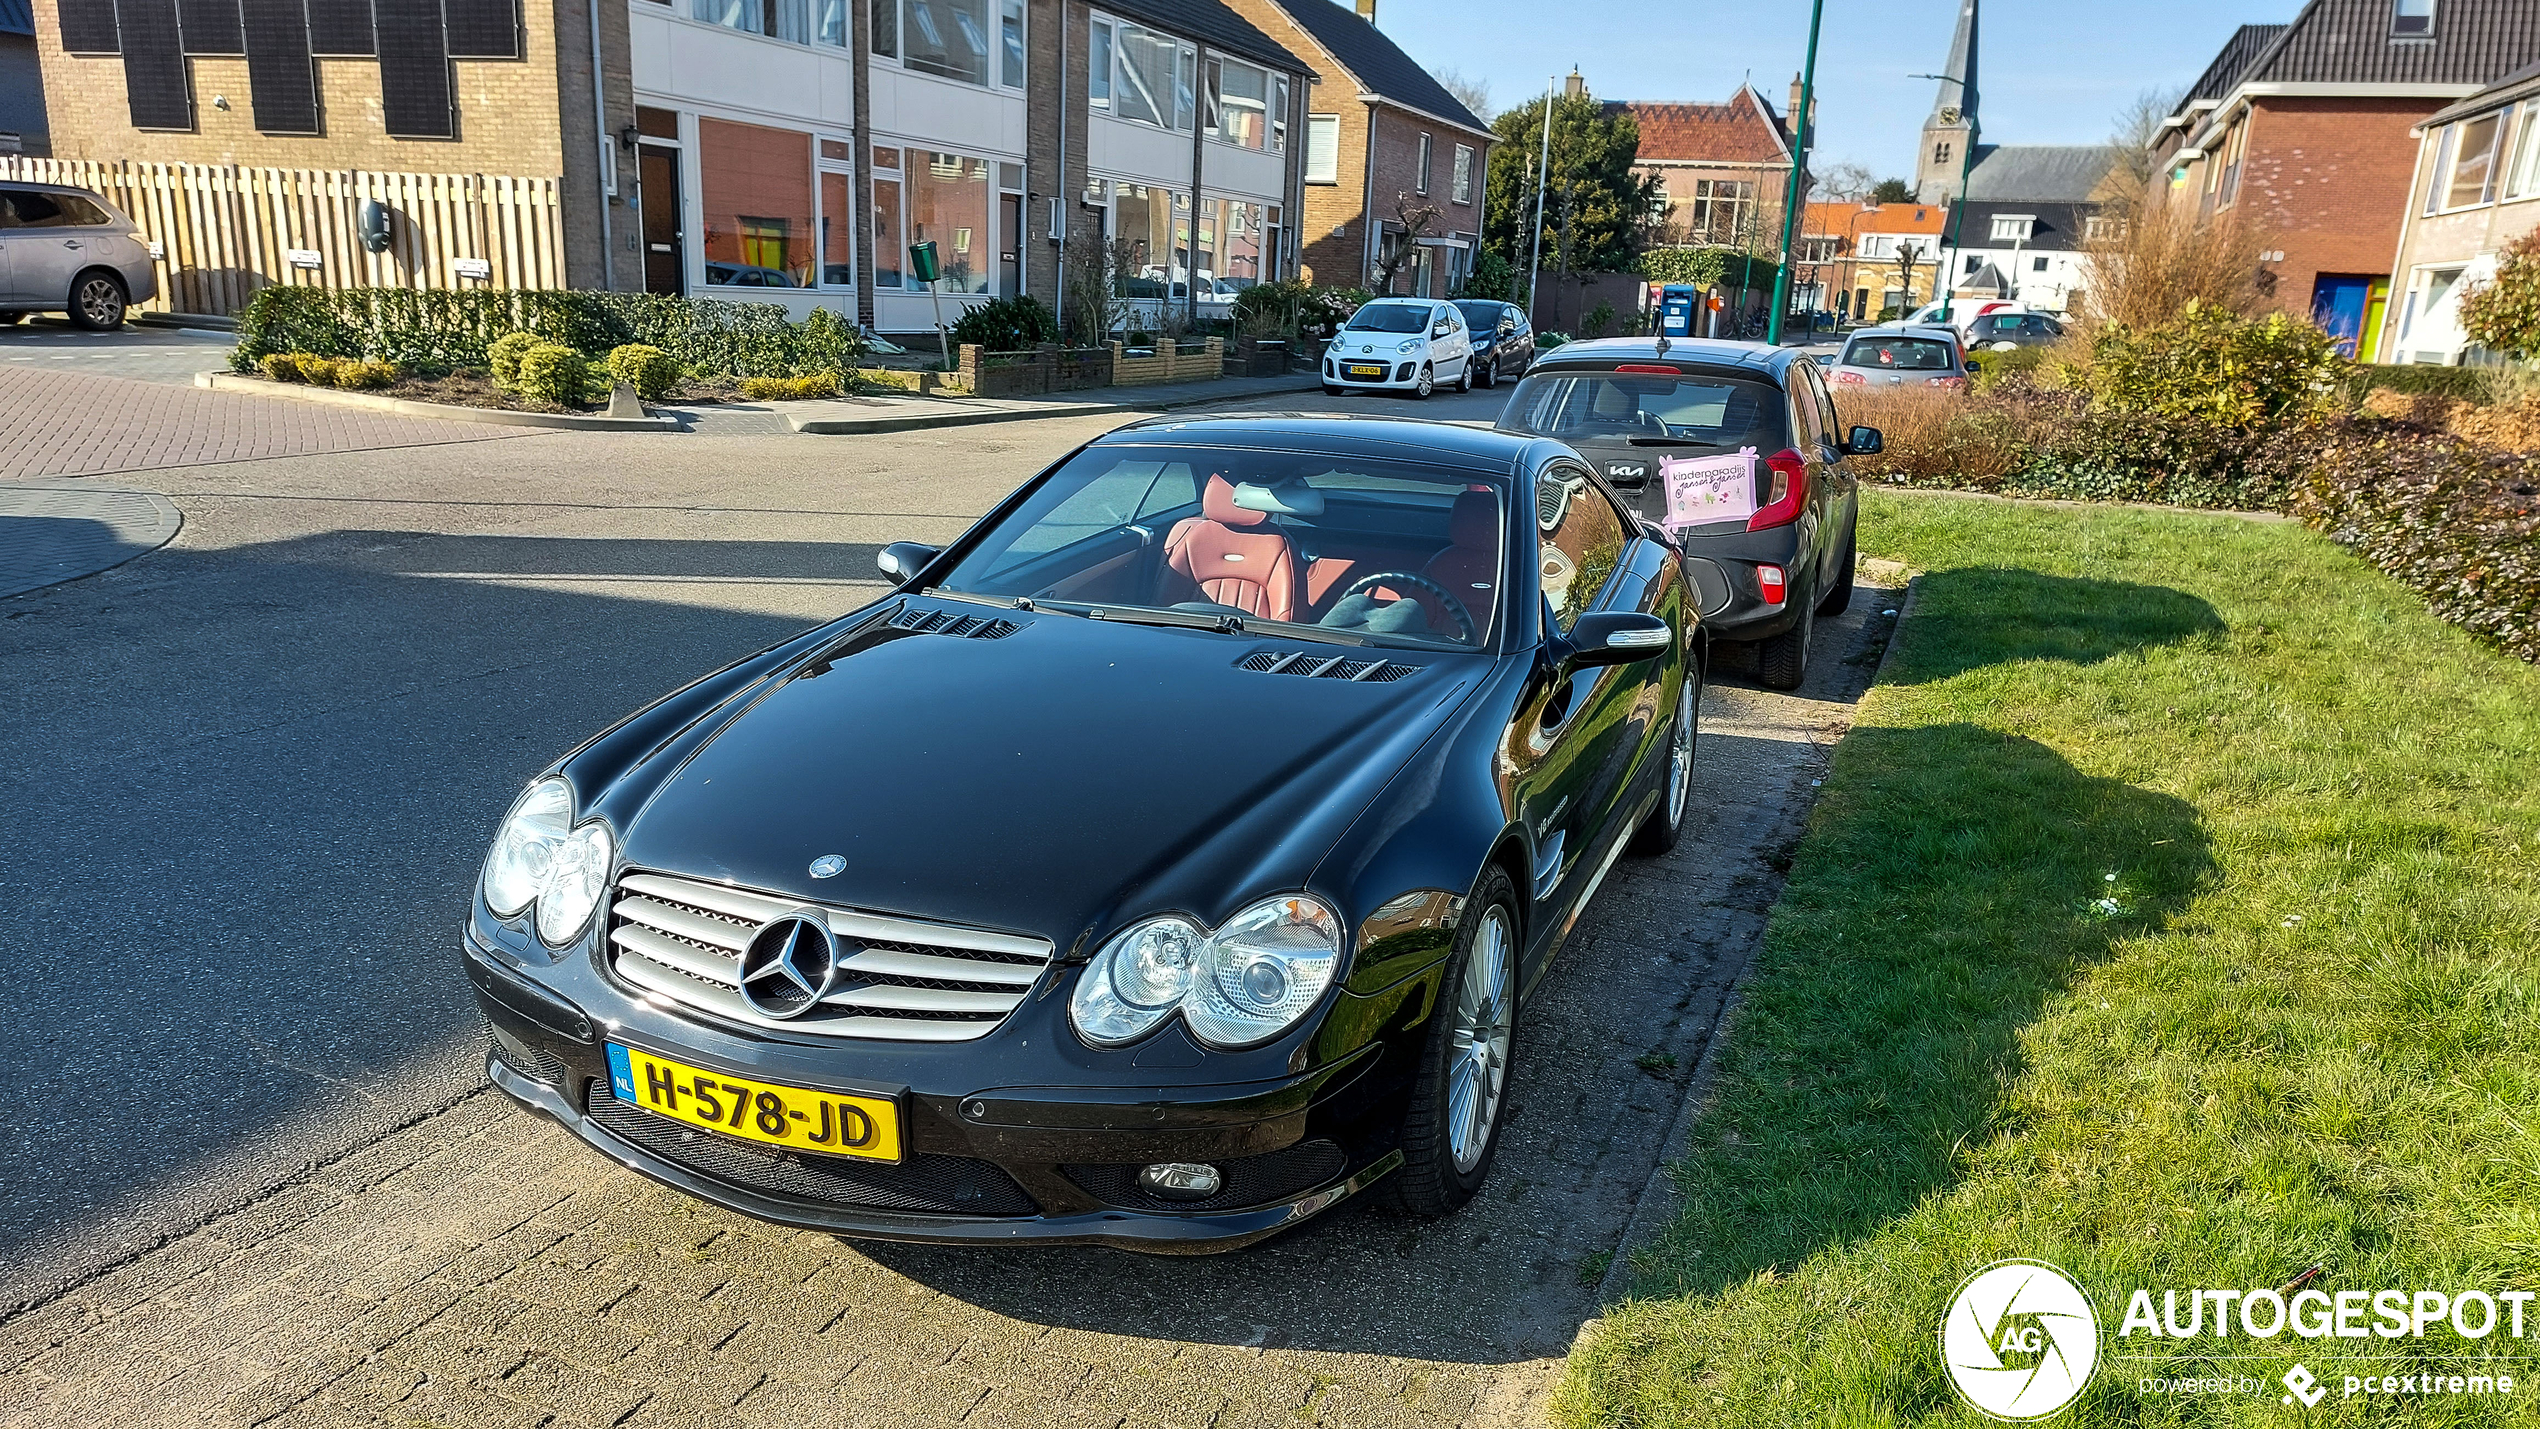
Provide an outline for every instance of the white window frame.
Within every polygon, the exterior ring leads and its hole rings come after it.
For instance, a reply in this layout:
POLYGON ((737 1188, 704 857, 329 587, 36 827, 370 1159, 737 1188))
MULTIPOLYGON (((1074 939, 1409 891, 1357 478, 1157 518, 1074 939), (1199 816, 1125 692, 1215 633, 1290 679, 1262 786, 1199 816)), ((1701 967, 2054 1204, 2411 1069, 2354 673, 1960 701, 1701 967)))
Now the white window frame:
POLYGON ((2035 215, 1994 215, 1990 221, 1990 241, 1996 243, 2026 243, 2033 236, 2035 215))
POLYGON ((1188 134, 1201 122, 1202 86, 1197 46, 1176 33, 1095 10, 1091 19, 1096 38, 1087 48, 1090 107, 1107 112, 1113 119, 1188 134), (1175 56, 1172 73, 1164 78, 1169 94, 1148 96, 1159 114, 1155 120, 1125 115, 1117 101, 1128 66, 1123 33, 1128 31, 1136 31, 1172 42, 1175 56), (1093 73, 1097 51, 1108 52, 1109 73, 1098 77, 1093 73))
POLYGON ((2435 36, 2437 0, 2392 0, 2390 35, 2394 40, 2432 40, 2435 36))
POLYGON ((1340 115, 1336 114, 1308 114, 1307 122, 1306 157, 1304 179, 1305 183, 1333 185, 1338 184, 1340 115), (1317 165, 1318 150, 1324 150, 1329 162, 1317 165), (1328 146, 1322 142, 1324 136, 1328 136, 1328 146))
POLYGON ((1451 195, 1452 201, 1460 205, 1470 204, 1473 200, 1473 175, 1475 151, 1472 146, 1459 144, 1455 148, 1451 195))
POLYGON ((2510 112, 2492 111, 2487 113, 2468 116, 2445 127, 2448 132, 2440 184, 2434 192, 2438 195, 2436 212, 2461 212, 2494 203, 2499 190, 2499 161, 2504 159, 2510 112), (2479 194, 2466 201, 2454 202, 2452 193, 2461 163, 2471 156, 2465 140, 2472 126, 2492 119, 2494 127, 2490 132, 2487 153, 2487 172, 2479 194))
MULTIPOLYGON (((1271 108, 1278 100, 1276 76, 1264 66, 1229 56, 1211 56, 1204 68, 1201 121, 1209 138, 1213 141, 1254 152, 1274 152, 1271 147, 1272 120, 1271 108), (1249 146, 1224 134, 1224 119, 1230 107, 1224 96, 1224 73, 1231 67, 1260 75, 1262 96, 1258 102, 1262 118, 1260 128, 1261 144, 1249 146)), ((1248 108, 1255 102, 1245 98, 1231 107, 1248 108)))
MULTIPOLYGON (((874 10, 887 3, 891 13, 891 43, 888 49, 875 42, 870 51, 871 61, 895 66, 907 73, 995 93, 1023 90, 1023 83, 1004 78, 1005 57, 1002 30, 1008 0, 992 0, 986 7, 986 23, 982 37, 986 45, 984 78, 978 82, 908 65, 906 56, 908 28, 907 0, 848 0, 866 6, 869 19, 874 10)), ((1028 72, 1030 49, 1028 2, 1020 6, 1023 64, 1028 72)), ((699 6, 724 0, 693 0, 699 6)), ((823 0, 810 0, 815 6, 823 0)))
POLYGON ((853 200, 858 196, 852 157, 855 140, 851 135, 813 133, 813 222, 815 237, 814 263, 821 280, 809 291, 854 292, 864 242, 858 227, 865 219, 865 210, 853 200), (825 213, 825 179, 832 176, 844 178, 848 196, 846 221, 848 281, 835 286, 826 280, 826 258, 823 226, 830 216, 825 213), (827 142, 845 143, 850 157, 845 159, 826 158, 821 147, 827 142))
POLYGON ((1432 165, 1434 142, 1431 133, 1419 133, 1415 187, 1416 194, 1425 195, 1430 191, 1432 178, 1432 165))

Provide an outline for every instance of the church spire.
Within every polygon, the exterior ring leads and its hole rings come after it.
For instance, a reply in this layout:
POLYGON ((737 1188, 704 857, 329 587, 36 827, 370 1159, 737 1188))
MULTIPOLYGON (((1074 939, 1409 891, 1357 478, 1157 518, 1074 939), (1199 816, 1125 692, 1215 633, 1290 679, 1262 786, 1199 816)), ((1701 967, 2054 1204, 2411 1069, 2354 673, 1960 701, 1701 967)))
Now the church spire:
POLYGON ((1923 127, 1921 150, 1917 157, 1915 190, 1918 203, 1943 203, 1956 193, 1960 174, 1968 153, 1977 140, 1979 33, 1979 0, 1962 0, 1946 68, 1937 86, 1934 108, 1923 127))

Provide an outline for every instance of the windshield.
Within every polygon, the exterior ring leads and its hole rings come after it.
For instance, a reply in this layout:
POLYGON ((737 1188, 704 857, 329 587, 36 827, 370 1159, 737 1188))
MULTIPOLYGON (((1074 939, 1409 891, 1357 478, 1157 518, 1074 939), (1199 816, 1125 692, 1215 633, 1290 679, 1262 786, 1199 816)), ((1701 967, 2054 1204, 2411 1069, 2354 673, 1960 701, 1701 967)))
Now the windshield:
POLYGON ((1502 305, 1494 302, 1460 302, 1454 305, 1461 311, 1468 326, 1476 332, 1495 331, 1501 319, 1502 305))
POLYGON ((1429 309, 1424 306, 1400 304, 1371 304, 1362 307, 1351 317, 1346 326, 1352 330, 1392 333, 1417 333, 1425 330, 1429 322, 1429 309))
POLYGON ((1889 369, 1946 371, 1953 367, 1953 354, 1949 343, 1939 339, 1881 336, 1854 338, 1846 349, 1842 361, 1845 366, 1889 369))
POLYGON ((935 589, 1000 599, 1027 598, 1043 608, 1124 620, 1157 613, 1184 623, 1219 621, 1344 643, 1473 650, 1487 643, 1501 602, 1502 485, 1469 472, 1407 461, 1188 446, 1107 444, 1086 449, 1043 480, 1014 512, 982 534, 935 589))
POLYGON ((1678 377, 1631 373, 1582 373, 1529 377, 1512 399, 1501 427, 1573 442, 1643 438, 1673 439, 1689 444, 1776 453, 1792 445, 1787 436, 1786 403, 1780 390, 1768 381, 1692 375, 1678 377))

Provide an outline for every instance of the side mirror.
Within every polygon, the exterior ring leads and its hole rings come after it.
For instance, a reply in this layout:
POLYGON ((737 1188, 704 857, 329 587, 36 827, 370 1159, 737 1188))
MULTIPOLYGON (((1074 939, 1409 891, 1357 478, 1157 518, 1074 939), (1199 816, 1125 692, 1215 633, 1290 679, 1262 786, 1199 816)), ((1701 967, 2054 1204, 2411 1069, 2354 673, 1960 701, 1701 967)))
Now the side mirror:
POLYGON ((1855 426, 1851 429, 1843 451, 1850 455, 1874 455, 1883 451, 1883 435, 1878 429, 1865 426, 1855 426))
POLYGON ((905 585, 939 554, 941 548, 909 541, 891 543, 876 554, 876 565, 896 585, 905 585))
POLYGON ((1580 616, 1569 637, 1573 649, 1572 663, 1580 667, 1629 664, 1654 657, 1666 649, 1675 638, 1673 630, 1662 617, 1642 612, 1625 611, 1621 612, 1592 612, 1580 616))

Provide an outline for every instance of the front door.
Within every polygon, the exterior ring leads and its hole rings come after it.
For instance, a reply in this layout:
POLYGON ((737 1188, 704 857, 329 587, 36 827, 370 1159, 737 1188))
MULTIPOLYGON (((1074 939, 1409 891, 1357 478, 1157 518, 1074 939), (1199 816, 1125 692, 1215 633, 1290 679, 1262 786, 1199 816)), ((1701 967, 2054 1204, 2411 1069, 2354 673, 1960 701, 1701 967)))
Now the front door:
POLYGON ((997 295, 1003 297, 1018 297, 1022 291, 1021 265, 1020 258, 1023 241, 1024 197, 1019 194, 1005 194, 1000 197, 1000 225, 998 249, 997 295))
POLYGON ((648 144, 642 147, 640 182, 646 292, 675 297, 684 294, 683 203, 679 180, 679 150, 648 144))
POLYGON ((2316 322, 2334 338, 2340 355, 2351 359, 2356 356, 2364 328, 2366 311, 2375 279, 2369 276, 2323 274, 2315 282, 2312 314, 2316 322))

